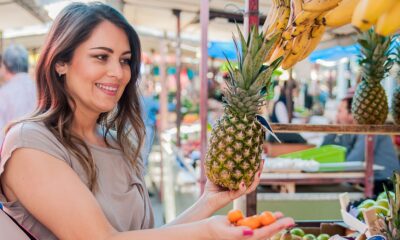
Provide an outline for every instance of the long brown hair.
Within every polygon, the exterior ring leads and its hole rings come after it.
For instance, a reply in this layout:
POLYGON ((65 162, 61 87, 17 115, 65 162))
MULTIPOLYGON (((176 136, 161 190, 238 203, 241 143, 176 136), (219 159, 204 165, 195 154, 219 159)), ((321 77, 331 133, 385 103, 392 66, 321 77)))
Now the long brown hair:
POLYGON ((138 170, 142 167, 139 163, 141 149, 145 132, 141 112, 138 85, 137 81, 140 73, 141 51, 138 35, 132 27, 118 11, 109 6, 99 3, 74 3, 69 5, 61 11, 55 20, 49 32, 38 61, 36 72, 36 79, 38 91, 38 106, 32 117, 24 121, 42 121, 45 125, 68 150, 73 155, 79 160, 87 175, 89 187, 92 191, 96 191, 97 181, 97 171, 93 157, 86 143, 78 136, 71 131, 71 127, 73 119, 73 109, 75 104, 67 92, 65 86, 65 78, 58 76, 55 67, 57 62, 69 63, 73 56, 75 49, 82 43, 89 38, 94 28, 104 21, 108 21, 125 31, 128 38, 132 54, 131 61, 131 78, 114 110, 109 112, 101 113, 97 121, 103 129, 103 138, 108 147, 112 147, 106 138, 112 135, 109 130, 117 130, 114 139, 125 156, 134 169, 138 170), (137 141, 129 141, 133 137, 137 141), (69 100, 73 103, 70 107, 69 100))

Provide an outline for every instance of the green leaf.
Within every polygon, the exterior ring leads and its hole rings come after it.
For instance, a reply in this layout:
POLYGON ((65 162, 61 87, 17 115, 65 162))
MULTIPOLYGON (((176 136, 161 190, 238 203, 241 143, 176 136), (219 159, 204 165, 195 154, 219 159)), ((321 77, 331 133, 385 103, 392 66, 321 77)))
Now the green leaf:
POLYGON ((236 22, 236 25, 239 36, 241 44, 242 51, 242 55, 243 57, 246 56, 247 52, 247 44, 243 35, 239 28, 238 24, 236 22))
POLYGON ((235 35, 232 35, 232 37, 236 51, 237 59, 239 65, 239 69, 242 69, 243 65, 241 64, 243 64, 242 60, 243 61, 244 56, 242 56, 240 51, 238 45, 235 35))

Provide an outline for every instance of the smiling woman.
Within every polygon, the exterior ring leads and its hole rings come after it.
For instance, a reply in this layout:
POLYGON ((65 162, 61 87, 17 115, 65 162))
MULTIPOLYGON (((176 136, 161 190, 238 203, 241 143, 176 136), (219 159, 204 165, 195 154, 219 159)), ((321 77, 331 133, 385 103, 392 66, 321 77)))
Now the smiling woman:
POLYGON ((0 199, 8 213, 25 228, 39 239, 63 239, 72 240, 103 239, 107 240, 124 239, 187 239, 187 235, 194 239, 264 239, 293 224, 293 220, 277 214, 280 218, 276 223, 254 231, 245 227, 232 226, 226 217, 209 217, 216 211, 238 197, 254 190, 259 182, 259 176, 247 189, 243 184, 238 191, 224 191, 208 181, 204 193, 194 205, 175 220, 162 228, 153 230, 153 215, 143 178, 143 167, 141 152, 144 135, 137 82, 140 64, 140 43, 137 34, 121 14, 109 6, 98 3, 85 4, 75 3, 66 7, 56 18, 45 42, 36 70, 36 81, 38 89, 38 107, 31 117, 12 124, 8 129, 1 154, 0 167, 0 199))

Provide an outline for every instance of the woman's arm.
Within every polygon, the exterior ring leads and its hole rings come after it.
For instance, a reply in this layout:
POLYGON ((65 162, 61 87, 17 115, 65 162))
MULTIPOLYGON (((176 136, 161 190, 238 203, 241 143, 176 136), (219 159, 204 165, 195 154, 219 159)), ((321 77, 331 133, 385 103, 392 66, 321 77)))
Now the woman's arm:
MULTIPOLYGON (((66 163, 48 154, 36 150, 23 148, 15 151, 5 166, 6 169, 1 179, 3 184, 10 194, 7 195, 15 196, 30 213, 59 238, 68 240, 107 239, 119 238, 119 233, 111 226, 94 196, 77 175, 66 163)), ((204 224, 200 224, 197 228, 190 226, 182 229, 178 232, 168 229, 162 230, 163 239, 185 239, 183 233, 190 234, 195 234, 201 239, 206 239, 202 234, 201 228, 204 228, 204 224)), ((147 231, 134 231, 124 234, 131 239, 155 239, 154 236, 160 234, 157 229, 147 231)))
POLYGON ((60 239, 67 240, 85 240, 89 239, 112 240, 138 239, 142 240, 153 239, 172 239, 177 240, 190 238, 194 240, 199 239, 264 239, 279 230, 288 227, 293 224, 293 220, 286 218, 281 219, 275 224, 252 232, 253 237, 244 236, 249 232, 248 228, 231 226, 226 217, 214 217, 197 222, 158 229, 133 231, 121 233, 116 231, 107 220, 99 205, 93 195, 76 174, 66 163, 48 154, 37 150, 23 148, 15 151, 5 166, 5 171, 2 177, 2 187, 7 189, 7 197, 16 197, 32 215, 60 239))

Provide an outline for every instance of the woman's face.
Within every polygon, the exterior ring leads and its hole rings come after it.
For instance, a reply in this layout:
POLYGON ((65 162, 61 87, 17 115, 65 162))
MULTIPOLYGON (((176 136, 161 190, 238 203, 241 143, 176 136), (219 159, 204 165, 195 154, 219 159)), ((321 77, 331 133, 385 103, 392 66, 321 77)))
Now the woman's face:
POLYGON ((123 93, 125 88, 131 77, 130 60, 131 62, 131 51, 127 35, 124 31, 108 21, 104 21, 95 28, 89 38, 75 49, 71 62, 65 65, 66 71, 66 87, 69 94, 76 101, 76 110, 87 113, 92 112, 97 114, 110 111, 115 107, 123 93))

